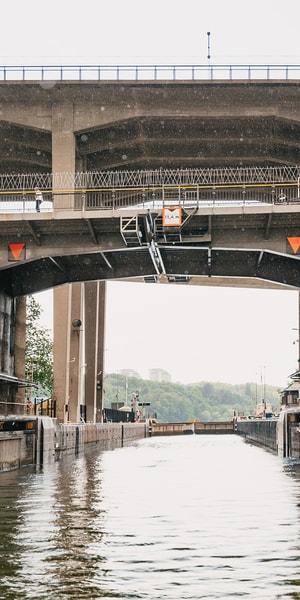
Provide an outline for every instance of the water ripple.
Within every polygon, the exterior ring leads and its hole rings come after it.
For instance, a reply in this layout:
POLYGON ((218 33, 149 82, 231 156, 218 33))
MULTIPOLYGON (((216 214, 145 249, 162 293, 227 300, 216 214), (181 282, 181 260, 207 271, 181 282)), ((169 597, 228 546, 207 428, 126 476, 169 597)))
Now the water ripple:
POLYGON ((300 465, 287 464, 268 452, 245 444, 241 438, 233 436, 186 436, 143 440, 126 448, 102 452, 92 451, 74 460, 66 459, 42 470, 29 469, 0 475, 0 600, 55 600, 116 598, 134 600, 209 600, 243 598, 262 600, 285 600, 300 597, 299 560, 300 556, 299 521, 300 489, 300 465))

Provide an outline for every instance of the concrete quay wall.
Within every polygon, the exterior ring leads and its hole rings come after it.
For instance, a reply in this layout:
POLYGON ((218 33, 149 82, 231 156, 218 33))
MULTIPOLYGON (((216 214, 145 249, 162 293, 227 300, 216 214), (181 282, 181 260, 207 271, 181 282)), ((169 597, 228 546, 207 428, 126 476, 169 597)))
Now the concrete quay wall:
POLYGON ((152 422, 151 427, 151 436, 160 436, 173 435, 190 434, 194 434, 194 423, 189 422, 185 423, 162 423, 152 422))
POLYGON ((135 440, 149 436, 149 426, 145 423, 121 423, 73 424, 57 424, 53 418, 48 420, 53 422, 52 434, 48 435, 48 430, 44 431, 43 442, 43 455, 42 460, 67 453, 76 455, 84 451, 86 447, 92 444, 99 444, 101 449, 108 449, 120 446, 135 440))
POLYGON ((300 456, 300 440, 299 429, 299 425, 300 424, 296 423, 291 425, 290 430, 289 439, 288 441, 289 457, 292 458, 298 459, 300 456))
POLYGON ((194 423, 195 433, 198 434, 234 434, 235 430, 233 421, 206 422, 199 421, 194 423))
POLYGON ((60 424, 54 419, 47 417, 29 418, 8 418, 2 422, 6 424, 0 432, 0 472, 14 469, 29 465, 41 465, 58 459, 64 455, 78 455, 93 444, 99 444, 99 448, 104 450, 122 446, 135 440, 149 436, 149 428, 148 423, 138 423, 60 424))
POLYGON ((0 436, 0 471, 5 471, 15 469, 27 465, 34 464, 35 460, 35 446, 36 438, 35 434, 31 433, 30 434, 21 432, 12 434, 6 433, 2 433, 0 436))
POLYGON ((236 421, 236 426, 235 430, 238 435, 244 436, 246 440, 263 447, 268 448, 277 453, 277 429, 278 419, 258 419, 250 420, 244 420, 236 421))

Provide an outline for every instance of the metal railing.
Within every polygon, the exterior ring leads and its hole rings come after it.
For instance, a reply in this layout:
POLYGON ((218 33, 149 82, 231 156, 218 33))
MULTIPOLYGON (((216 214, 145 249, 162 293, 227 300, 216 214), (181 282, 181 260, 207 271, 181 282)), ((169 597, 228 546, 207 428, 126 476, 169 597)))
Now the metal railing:
MULTIPOLYGON (((222 206, 248 206, 272 204, 283 204, 300 203, 300 192, 297 184, 287 186, 283 184, 275 186, 270 184, 263 186, 223 186, 215 187, 192 185, 187 187, 183 185, 165 187, 159 186, 143 189, 129 190, 125 188, 115 189, 101 189, 61 192, 50 192, 43 195, 43 201, 40 207, 40 212, 65 211, 93 211, 97 210, 106 211, 124 210, 126 209, 159 211, 162 207, 181 206, 186 209, 193 208, 200 208, 222 206)), ((12 213, 34 213, 36 209, 35 195, 31 192, 25 194, 0 192, 0 221, 1 214, 12 213)))
POLYGON ((0 65, 0 81, 41 81, 45 82, 62 81, 117 81, 121 80, 136 81, 153 81, 162 80, 183 81, 188 80, 192 81, 205 80, 291 80, 300 79, 300 65, 266 65, 262 64, 246 65, 237 64, 229 65, 216 64, 174 65, 65 65, 61 66, 53 65, 40 66, 36 65, 23 66, 17 65, 0 65))
POLYGON ((59 191, 90 191, 103 189, 110 190, 124 189, 131 190, 144 189, 173 186, 173 187, 196 186, 205 187, 257 185, 299 185, 300 179, 300 166, 281 166, 279 167, 247 167, 237 168, 233 167, 211 168, 166 169, 144 170, 102 171, 49 173, 0 173, 0 193, 32 193, 36 187, 46 192, 59 191))
POLYGON ((298 167, 283 166, 266 168, 255 167, 245 168, 195 169, 169 169, 130 171, 64 173, 0 174, 0 213, 20 212, 24 213, 36 211, 35 188, 39 188, 44 196, 40 212, 58 210, 62 211, 85 210, 112 210, 129 208, 142 209, 158 209, 162 207, 178 205, 186 207, 216 206, 288 203, 300 202, 300 171, 298 167))

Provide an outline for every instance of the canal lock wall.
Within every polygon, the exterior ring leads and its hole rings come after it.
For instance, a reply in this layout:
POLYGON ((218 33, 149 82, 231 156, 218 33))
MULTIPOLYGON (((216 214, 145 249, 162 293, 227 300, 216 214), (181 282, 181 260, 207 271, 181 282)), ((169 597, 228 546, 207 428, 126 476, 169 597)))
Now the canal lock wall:
POLYGON ((289 408, 281 412, 278 418, 245 420, 236 420, 235 425, 236 433, 244 436, 246 440, 252 443, 269 449, 273 451, 283 458, 295 459, 300 460, 300 407, 289 408))
MULTIPOLYGON (((149 428, 149 422, 135 423, 93 423, 61 424, 49 417, 27 417, 7 417, 0 421, 0 472, 14 469, 29 465, 42 465, 59 459, 66 455, 71 455, 75 456, 94 446, 98 446, 99 450, 108 450, 128 444, 135 440, 148 437, 152 435, 173 435, 177 433, 186 433, 186 429, 175 430, 172 423, 172 432, 166 430, 165 424, 155 432, 149 428)), ((298 408, 298 411, 286 411, 277 419, 263 419, 235 420, 231 432, 244 437, 246 441, 273 451, 282 457, 300 459, 300 412, 298 408)), ((221 433, 219 429, 209 433, 221 433)), ((193 428, 189 433, 197 433, 193 428)))
POLYGON ((255 444, 269 449, 277 453, 277 427, 278 419, 256 419, 254 420, 237 420, 236 423, 235 430, 238 435, 242 435, 246 440, 255 444))
POLYGON ((16 418, 6 418, 0 422, 0 471, 7 471, 29 465, 42 465, 59 459, 65 455, 78 455, 94 445, 98 445, 101 450, 111 449, 125 445, 135 440, 149 436, 149 430, 148 423, 136 423, 60 424, 56 420, 49 417, 18 417, 16 418))

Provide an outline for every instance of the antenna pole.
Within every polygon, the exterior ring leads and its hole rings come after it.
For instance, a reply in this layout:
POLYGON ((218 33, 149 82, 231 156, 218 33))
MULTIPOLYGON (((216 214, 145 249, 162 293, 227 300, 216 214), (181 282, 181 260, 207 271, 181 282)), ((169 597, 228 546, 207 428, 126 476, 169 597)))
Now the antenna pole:
POLYGON ((211 57, 210 48, 210 32, 207 32, 207 58, 209 61, 211 57))

